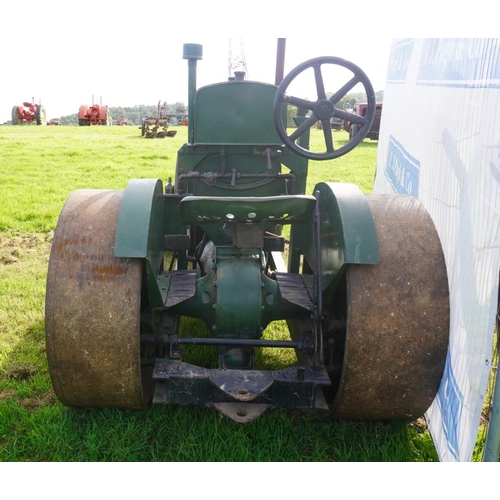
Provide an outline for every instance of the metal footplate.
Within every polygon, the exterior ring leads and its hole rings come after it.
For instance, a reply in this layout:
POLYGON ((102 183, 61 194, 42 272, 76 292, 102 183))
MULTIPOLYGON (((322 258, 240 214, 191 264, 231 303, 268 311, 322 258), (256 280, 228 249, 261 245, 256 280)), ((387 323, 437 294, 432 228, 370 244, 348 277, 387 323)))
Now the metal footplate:
POLYGON ((315 309, 309 292, 301 274, 287 273, 282 273, 278 272, 275 274, 281 297, 289 302, 311 311, 315 309))
POLYGON ((196 294, 196 289, 197 271, 186 270, 184 271, 169 271, 164 274, 171 279, 165 300, 165 306, 170 307, 174 306, 192 297, 196 294))
POLYGON ((207 369, 179 361, 167 359, 157 359, 154 370, 155 390, 153 404, 203 404, 212 406, 237 422, 249 422, 271 407, 328 410, 328 406, 322 394, 321 387, 330 385, 330 380, 325 369, 315 370, 309 367, 295 366, 276 371, 207 369))

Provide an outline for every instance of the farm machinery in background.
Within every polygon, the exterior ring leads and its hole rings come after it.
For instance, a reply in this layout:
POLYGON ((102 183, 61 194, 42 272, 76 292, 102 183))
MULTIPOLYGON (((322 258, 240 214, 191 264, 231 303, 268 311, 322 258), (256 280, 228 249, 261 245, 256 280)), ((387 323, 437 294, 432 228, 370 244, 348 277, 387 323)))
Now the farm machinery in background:
POLYGON ((40 103, 35 105, 34 98, 32 98, 32 102, 23 102, 23 105, 19 106, 14 106, 12 109, 12 125, 19 125, 36 123, 36 125, 47 125, 47 116, 45 108, 40 103))
POLYGON ((156 116, 144 117, 140 128, 142 136, 148 138, 157 138, 172 137, 176 135, 177 131, 173 130, 168 131, 169 118, 167 112, 167 104, 165 101, 162 105, 160 100, 157 106, 156 116))
POLYGON ((128 126, 133 125, 133 122, 127 118, 121 117, 116 121, 116 125, 121 126, 128 126))
MULTIPOLYGON (((423 415, 437 394, 446 361, 449 330, 449 296, 447 272, 439 237, 430 215, 416 198, 402 195, 365 195, 356 185, 325 181, 316 183, 310 195, 306 193, 309 160, 336 160, 356 147, 368 133, 376 114, 375 95, 367 75, 354 63, 335 57, 311 58, 271 84, 236 79, 195 89, 197 64, 202 57, 202 46, 186 43, 183 55, 189 70, 188 141, 178 150, 175 179, 131 179, 124 190, 74 190, 64 205, 55 230, 48 267, 45 317, 48 366, 56 396, 66 406, 142 410, 153 404, 209 405, 237 422, 249 422, 270 408, 296 408, 328 412, 335 418, 412 420, 423 415), (363 87, 368 107, 364 117, 336 107, 336 103, 357 85, 363 87), (360 125, 357 135, 348 141, 337 144, 329 122, 335 116, 360 125), (293 95, 293 82, 304 73, 311 75, 317 99, 310 100, 293 95), (292 350, 293 360, 273 370, 267 367, 264 350, 292 350), (344 72, 345 84, 327 99, 325 69, 344 72), (277 320, 289 326, 286 339, 266 327, 277 320), (318 120, 323 124, 319 137, 309 140, 318 120), (286 117, 293 111, 295 127, 286 117), (182 322, 182 316, 199 320, 182 322)), ((331 162, 324 176, 330 177, 331 162)))
MULTIPOLYGON (((375 110, 375 116, 372 125, 366 135, 369 139, 378 140, 379 136, 381 122, 383 103, 377 103, 375 110)), ((355 138, 361 128, 359 124, 348 119, 344 119, 342 125, 344 130, 349 133, 349 139, 351 140, 355 138)), ((356 103, 352 110, 352 114, 365 117, 368 110, 368 103, 356 103)))
POLYGON ((107 105, 102 105, 102 98, 99 104, 94 104, 94 99, 92 99, 92 104, 90 107, 86 105, 81 105, 79 109, 78 118, 78 122, 80 126, 93 126, 97 125, 108 126, 112 126, 112 118, 111 113, 107 105))
POLYGON ((182 126, 187 126, 188 124, 188 115, 187 110, 185 105, 179 102, 177 108, 176 106, 175 112, 174 112, 169 115, 170 119, 174 119, 176 123, 173 123, 182 126))

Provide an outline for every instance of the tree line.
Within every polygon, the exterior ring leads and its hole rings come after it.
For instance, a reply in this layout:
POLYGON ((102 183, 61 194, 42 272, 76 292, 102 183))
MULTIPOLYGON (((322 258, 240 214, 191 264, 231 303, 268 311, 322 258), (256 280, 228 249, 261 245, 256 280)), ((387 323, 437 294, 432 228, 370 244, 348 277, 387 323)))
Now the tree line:
MULTIPOLYGON (((131 125, 141 125, 143 118, 156 117, 158 110, 158 104, 156 105, 138 105, 131 107, 110 107, 109 109, 114 123, 121 118, 127 123, 131 125)), ((174 103, 162 103, 159 105, 164 106, 171 125, 175 125, 187 116, 187 106, 182 102, 174 103)), ((341 99, 337 105, 339 107, 352 108, 358 102, 364 101, 367 96, 363 93, 351 93, 341 99)), ((78 125, 78 113, 63 116, 57 120, 63 125, 78 125)), ((383 97, 384 91, 379 91, 375 93, 376 102, 379 103, 383 102, 383 97)))
MULTIPOLYGON (((337 105, 337 107, 353 108, 356 103, 361 102, 366 102, 366 93, 351 93, 342 98, 337 105)), ((375 92, 375 97, 376 103, 383 103, 384 90, 379 91, 375 92)))
MULTIPOLYGON (((129 124, 134 125, 141 125, 143 118, 156 117, 158 110, 158 105, 138 105, 131 107, 108 107, 114 123, 119 119, 122 118, 129 124)), ((182 120, 187 114, 187 106, 182 102, 178 102, 174 103, 162 103, 160 104, 165 110, 172 126, 176 124, 177 120, 182 120)), ((78 125, 78 113, 66 115, 56 119, 63 125, 78 125)))

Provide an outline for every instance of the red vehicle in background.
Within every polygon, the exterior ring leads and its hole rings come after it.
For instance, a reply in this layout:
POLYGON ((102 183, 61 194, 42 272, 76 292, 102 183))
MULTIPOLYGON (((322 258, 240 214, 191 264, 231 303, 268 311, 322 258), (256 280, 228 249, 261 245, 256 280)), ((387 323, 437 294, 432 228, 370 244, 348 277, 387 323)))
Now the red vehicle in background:
MULTIPOLYGON (((382 111, 382 103, 378 103, 376 106, 375 117, 372 125, 366 137, 373 140, 379 140, 379 135, 382 111)), ((354 123, 352 125, 351 122, 345 119, 343 123, 343 127, 349 134, 349 140, 355 137, 359 131, 362 125, 354 123)), ((354 105, 352 113, 361 116, 365 116, 367 111, 367 103, 358 103, 354 105)))
POLYGON ((111 114, 107 106, 102 105, 92 104, 92 106, 82 105, 80 106, 78 116, 79 126, 88 126, 97 125, 112 126, 112 119, 111 114))
POLYGON ((12 125, 19 125, 35 123, 38 125, 47 125, 47 117, 45 109, 41 104, 35 104, 33 98, 31 103, 27 102, 23 102, 23 105, 19 106, 14 106, 12 109, 12 125))

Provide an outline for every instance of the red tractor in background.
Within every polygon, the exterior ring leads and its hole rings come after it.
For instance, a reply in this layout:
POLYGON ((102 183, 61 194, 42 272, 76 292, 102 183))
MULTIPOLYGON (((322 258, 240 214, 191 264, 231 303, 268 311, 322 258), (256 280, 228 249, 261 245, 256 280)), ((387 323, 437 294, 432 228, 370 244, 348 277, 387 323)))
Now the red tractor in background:
POLYGON ((133 123, 129 119, 122 117, 121 117, 116 121, 116 125, 120 126, 124 126, 133 125, 133 123))
POLYGON ((81 105, 79 109, 78 119, 80 127, 81 126, 102 125, 107 126, 112 126, 112 118, 108 106, 100 104, 99 105, 92 103, 93 106, 81 105))
MULTIPOLYGON (((383 103, 377 103, 373 123, 366 136, 368 138, 372 140, 379 140, 379 135, 383 103)), ((352 123, 348 120, 344 120, 343 125, 344 130, 349 133, 349 140, 351 140, 356 136, 362 126, 358 125, 360 124, 352 123)), ((367 103, 356 103, 353 108, 352 113, 360 116, 365 116, 367 111, 368 107, 367 103)))
POLYGON ((38 125, 47 125, 47 117, 45 109, 41 104, 34 104, 34 98, 32 98, 32 103, 27 102, 23 102, 23 105, 19 106, 14 106, 12 109, 12 125, 22 125, 26 123, 35 123, 38 125))

